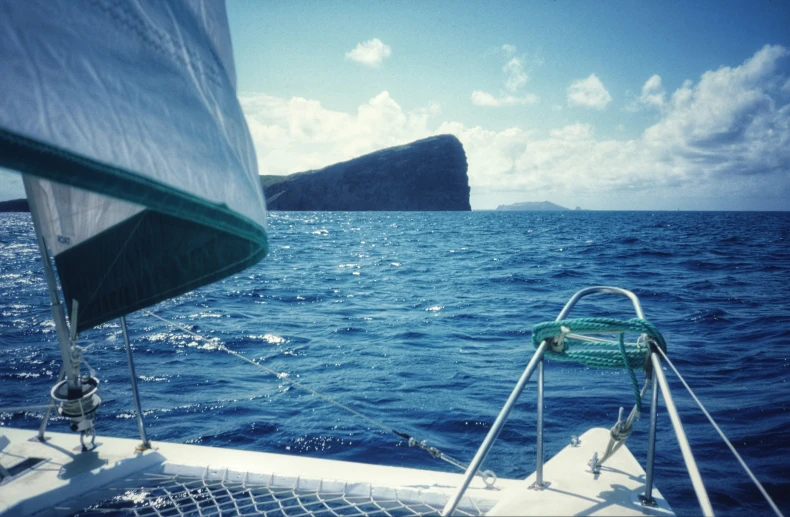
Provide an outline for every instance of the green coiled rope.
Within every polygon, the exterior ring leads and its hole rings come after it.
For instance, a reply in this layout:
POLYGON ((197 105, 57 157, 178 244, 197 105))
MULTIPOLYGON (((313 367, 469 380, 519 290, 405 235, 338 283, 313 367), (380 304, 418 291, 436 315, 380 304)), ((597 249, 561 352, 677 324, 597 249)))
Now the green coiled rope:
POLYGON ((626 368, 632 381, 636 400, 637 409, 641 414, 641 396, 634 369, 645 369, 648 363, 649 343, 654 343, 666 353, 666 342, 656 327, 646 320, 639 318, 620 320, 609 318, 577 318, 536 324, 532 330, 532 343, 537 348, 545 339, 550 344, 545 353, 549 358, 576 362, 597 368, 626 368), (619 334, 619 339, 615 340, 597 339, 593 340, 587 339, 583 336, 592 334, 619 334), (647 336, 647 339, 640 339, 633 343, 626 343, 624 337, 626 332, 634 332, 647 336))

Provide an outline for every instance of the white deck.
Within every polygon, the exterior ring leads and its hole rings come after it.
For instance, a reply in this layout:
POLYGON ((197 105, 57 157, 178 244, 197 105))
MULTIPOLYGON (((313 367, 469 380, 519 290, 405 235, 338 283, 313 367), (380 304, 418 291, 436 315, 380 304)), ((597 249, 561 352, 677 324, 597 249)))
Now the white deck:
MULTIPOLYGON (((77 434, 48 433, 49 440, 43 444, 35 438, 36 432, 6 428, 0 430, 0 459, 0 465, 8 469, 29 457, 47 459, 36 467, 0 483, 0 513, 11 515, 69 515, 107 498, 109 486, 124 487, 123 481, 140 472, 186 476, 238 484, 264 484, 268 486, 335 492, 342 490, 351 499, 360 496, 418 502, 419 513, 440 510, 461 482, 463 475, 434 471, 372 465, 285 455, 156 442, 154 450, 135 453, 137 440, 97 437, 98 448, 80 454, 77 434)), ((565 515, 588 514, 615 515, 670 515, 669 507, 656 489, 653 494, 661 506, 656 510, 646 508, 637 501, 644 488, 644 472, 625 446, 613 456, 597 478, 584 470, 594 451, 602 452, 608 440, 608 430, 593 429, 582 435, 580 447, 567 447, 545 465, 544 479, 552 484, 544 491, 528 490, 535 474, 524 480, 498 479, 495 489, 486 489, 478 477, 474 480, 459 508, 466 513, 487 512, 491 515, 565 515)))
POLYGON ((544 482, 549 482, 548 487, 543 490, 528 489, 536 481, 534 473, 517 486, 506 489, 502 495, 502 501, 486 515, 534 515, 538 516, 595 515, 609 516, 642 515, 675 515, 658 490, 654 488, 652 494, 657 504, 656 508, 644 507, 638 497, 644 493, 645 473, 632 454, 623 445, 601 468, 600 475, 593 475, 587 464, 596 451, 600 456, 609 440, 609 429, 593 428, 580 437, 581 444, 577 447, 567 446, 544 465, 544 482))

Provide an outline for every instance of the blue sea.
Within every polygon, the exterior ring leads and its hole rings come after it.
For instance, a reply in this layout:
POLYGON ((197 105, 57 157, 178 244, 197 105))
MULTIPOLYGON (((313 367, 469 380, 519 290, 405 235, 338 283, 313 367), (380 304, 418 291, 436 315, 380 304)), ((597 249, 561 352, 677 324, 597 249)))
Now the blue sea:
MULTIPOLYGON (((554 318, 576 290, 597 284, 629 288, 640 297, 646 316, 667 338, 669 356, 786 514, 790 507, 790 213, 694 212, 517 212, 430 213, 426 212, 276 212, 269 214, 270 255, 259 264, 235 276, 153 307, 152 311, 226 345, 280 374, 270 375, 141 312, 128 317, 147 428, 151 439, 451 471, 451 466, 405 444, 394 435, 288 384, 293 379, 401 432, 410 434, 464 462, 470 461, 533 352, 531 326, 554 318)), ((0 214, 0 407, 46 404, 59 369, 59 352, 30 214, 0 214)), ((547 458, 592 426, 611 427, 621 406, 631 407, 633 396, 627 373, 547 360, 545 411, 547 458)), ((666 372, 715 510, 722 515, 770 514, 770 509, 674 375, 666 372)), ((113 321, 81 335, 87 360, 102 382, 104 402, 96 424, 99 435, 137 437, 120 325, 113 321)), ((524 477, 533 472, 535 460, 535 383, 531 382, 484 465, 501 477, 524 477)), ((668 418, 662 402, 658 424, 656 484, 680 516, 700 513, 668 418)), ((631 318, 633 313, 627 300, 599 297, 582 300, 575 314, 631 318)), ((0 411, 0 425, 37 429, 44 411, 0 411)), ((644 466, 646 454, 647 417, 638 422, 627 445, 644 466)), ((67 422, 55 417, 48 429, 68 433, 67 422)))

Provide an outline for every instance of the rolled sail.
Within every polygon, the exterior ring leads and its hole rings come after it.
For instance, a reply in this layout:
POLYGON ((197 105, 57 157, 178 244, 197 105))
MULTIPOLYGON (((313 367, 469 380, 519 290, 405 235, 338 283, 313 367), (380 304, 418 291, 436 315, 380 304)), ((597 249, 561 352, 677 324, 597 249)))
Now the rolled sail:
POLYGON ((120 2, 105 0, 0 1, 0 166, 22 172, 34 219, 54 257, 67 305, 78 299, 78 327, 79 331, 228 276, 258 262, 267 252, 265 203, 259 183, 254 148, 236 94, 235 70, 224 3, 215 0, 120 2))

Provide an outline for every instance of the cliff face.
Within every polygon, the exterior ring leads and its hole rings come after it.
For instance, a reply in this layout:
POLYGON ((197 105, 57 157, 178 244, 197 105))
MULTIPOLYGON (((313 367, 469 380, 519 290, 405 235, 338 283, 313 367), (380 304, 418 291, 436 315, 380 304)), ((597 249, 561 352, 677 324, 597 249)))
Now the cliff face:
POLYGON ((279 179, 271 176, 261 177, 268 209, 299 211, 307 210, 328 211, 434 211, 445 210, 449 211, 470 210, 466 155, 459 140, 452 135, 440 135, 401 146, 389 148, 317 170, 293 174, 279 179))
POLYGON ((27 199, 17 199, 15 200, 4 201, 0 202, 0 212, 28 212, 30 211, 27 199))

